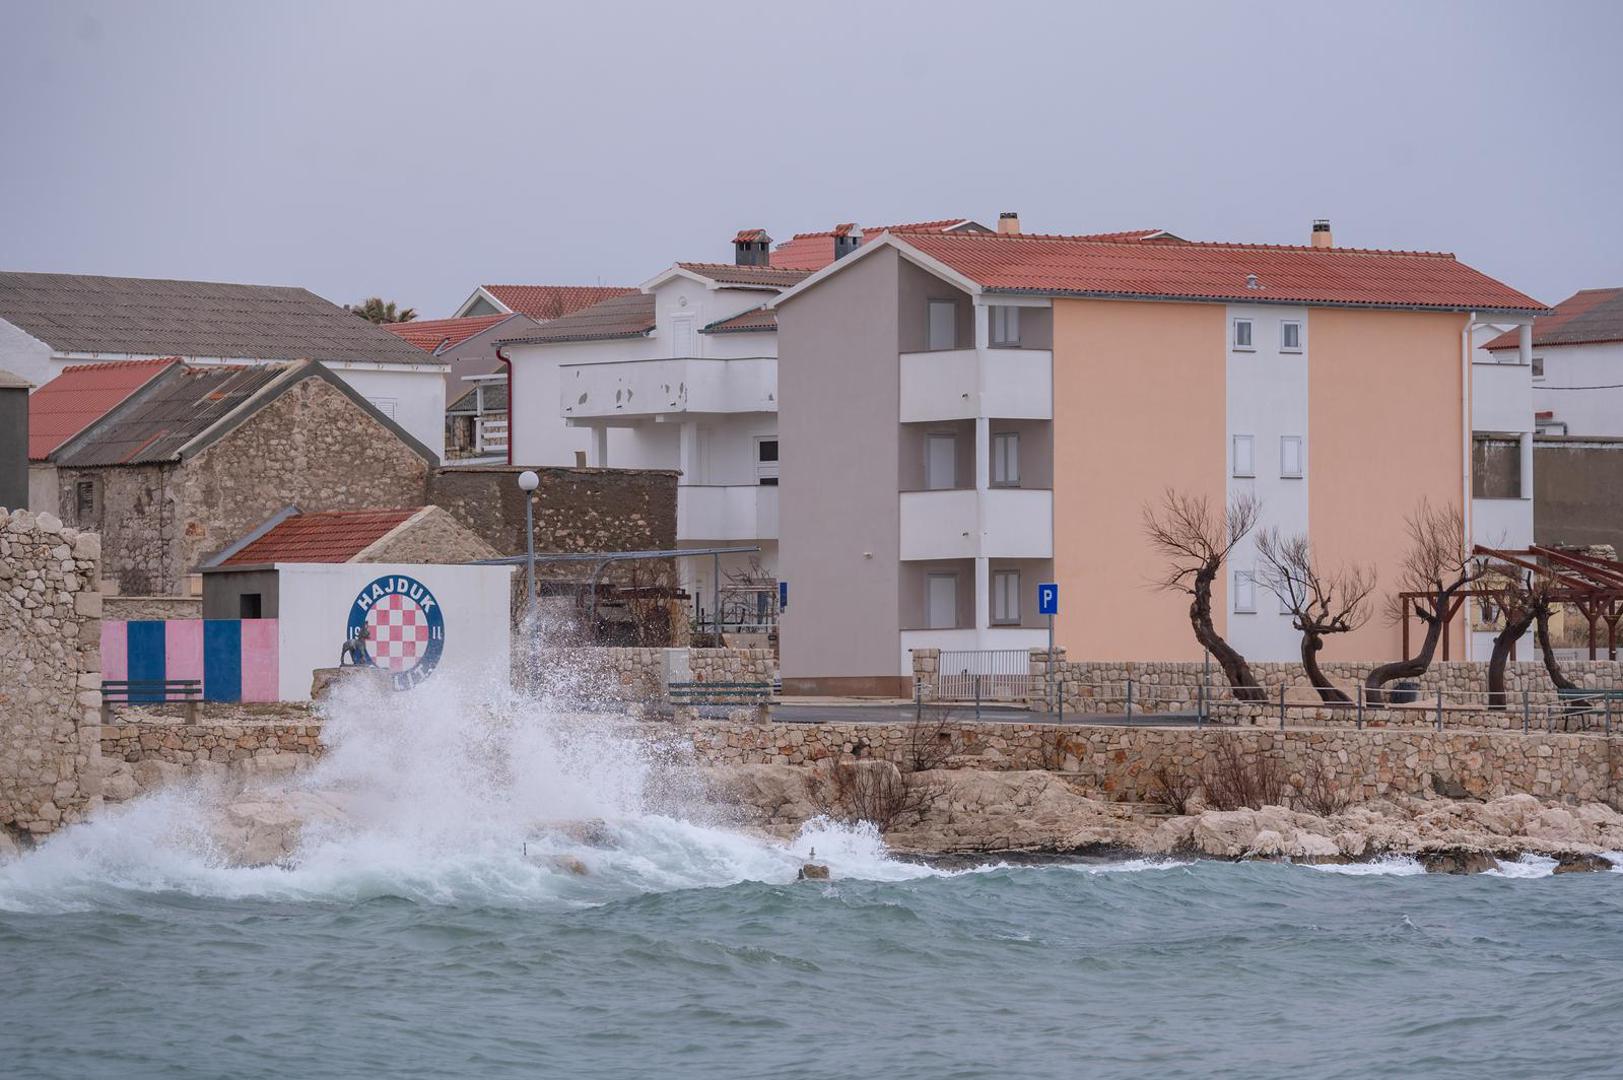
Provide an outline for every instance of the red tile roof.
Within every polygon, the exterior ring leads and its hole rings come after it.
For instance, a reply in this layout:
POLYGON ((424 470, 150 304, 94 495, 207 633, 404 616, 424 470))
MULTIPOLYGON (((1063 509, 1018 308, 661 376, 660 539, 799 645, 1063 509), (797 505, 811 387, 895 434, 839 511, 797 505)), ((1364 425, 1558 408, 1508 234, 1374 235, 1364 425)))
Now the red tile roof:
POLYGON ((797 284, 808 275, 808 271, 768 266, 739 265, 723 263, 678 262, 677 266, 718 283, 749 287, 754 286, 765 288, 787 288, 797 284))
POLYGON ((348 562, 418 512, 421 508, 383 510, 333 511, 296 514, 286 519, 221 562, 221 566, 259 565, 278 562, 331 563, 348 562))
POLYGON ((702 328, 701 333, 773 332, 777 330, 775 310, 768 308, 757 308, 709 324, 702 328))
MULTIPOLYGON (((791 239, 778 246, 770 256, 771 266, 778 268, 817 271, 835 260, 835 238, 849 235, 858 228, 856 223, 841 223, 831 230, 795 234, 791 239)), ((976 224, 968 219, 942 219, 933 221, 873 227, 860 230, 864 242, 887 231, 895 233, 914 232, 941 232, 976 224)))
POLYGON ((765 229, 759 228, 740 229, 735 236, 734 243, 745 243, 766 241, 770 239, 767 234, 765 229))
POLYGON ((543 321, 568 315, 610 298, 627 295, 639 291, 633 287, 536 285, 483 285, 483 289, 512 311, 543 321))
POLYGON ((488 315, 432 320, 418 320, 402 323, 382 324, 385 330, 430 353, 436 353, 453 347, 483 331, 513 317, 505 312, 488 315))
POLYGON ((913 233, 897 239, 990 290, 1088 296, 1477 310, 1539 311, 1545 307, 1538 301, 1457 261, 1449 254, 1236 244, 1107 242, 1069 237, 959 233, 913 233), (1248 275, 1255 275, 1257 287, 1248 287, 1248 275))
MULTIPOLYGON (((1535 347, 1616 342, 1623 341, 1623 287, 1582 290, 1556 306, 1553 313, 1534 319, 1532 343, 1535 347)), ((1485 347, 1493 350, 1519 347, 1519 330, 1512 330, 1490 341, 1485 347)))
POLYGON ((74 364, 35 391, 29 399, 29 459, 35 461, 45 461, 52 452, 97 421, 168 367, 179 362, 178 357, 152 360, 74 364))

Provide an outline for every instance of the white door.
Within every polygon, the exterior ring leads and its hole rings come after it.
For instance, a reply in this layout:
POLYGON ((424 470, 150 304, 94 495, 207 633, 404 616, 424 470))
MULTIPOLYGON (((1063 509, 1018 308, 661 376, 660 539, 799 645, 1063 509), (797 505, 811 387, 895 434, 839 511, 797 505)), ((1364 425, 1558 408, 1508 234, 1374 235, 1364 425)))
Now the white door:
POLYGON ((945 574, 930 574, 928 578, 928 625, 930 629, 951 629, 957 626, 957 575, 945 574))
POLYGON ((696 355, 695 342, 695 325, 693 315, 672 317, 672 358, 688 358, 696 355))
POLYGON ((926 440, 926 487, 930 490, 942 490, 951 489, 956 486, 956 438, 951 435, 927 435, 926 440))

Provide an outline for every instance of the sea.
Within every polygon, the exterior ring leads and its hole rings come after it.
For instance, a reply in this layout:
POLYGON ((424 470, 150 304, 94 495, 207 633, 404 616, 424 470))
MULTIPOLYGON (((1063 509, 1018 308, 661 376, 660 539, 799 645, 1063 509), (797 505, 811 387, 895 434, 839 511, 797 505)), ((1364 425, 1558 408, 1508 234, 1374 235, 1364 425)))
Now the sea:
POLYGON ((311 827, 280 865, 234 868, 208 827, 227 794, 204 786, 169 789, 120 805, 0 866, 0 1077, 27 1078, 515 1077, 802 1078, 1435 1078, 1623 1076, 1614 1019, 1623 1014, 1623 879, 1617 872, 1552 875, 1553 861, 1528 857, 1475 877, 1429 876, 1407 858, 1338 867, 1126 857, 935 866, 893 856, 872 827, 817 820, 782 842, 749 833, 690 787, 668 752, 628 737, 614 724, 447 677, 388 700, 340 700, 326 729, 331 753, 292 784, 346 799, 344 821, 311 827), (796 880, 801 865, 828 864, 830 880, 796 880))

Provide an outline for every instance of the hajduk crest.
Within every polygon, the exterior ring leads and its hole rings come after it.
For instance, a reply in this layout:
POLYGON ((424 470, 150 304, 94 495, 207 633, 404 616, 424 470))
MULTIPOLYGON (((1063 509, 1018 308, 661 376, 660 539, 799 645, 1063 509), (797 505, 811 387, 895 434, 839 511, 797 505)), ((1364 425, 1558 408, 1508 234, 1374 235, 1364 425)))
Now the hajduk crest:
POLYGON ((348 621, 348 638, 355 638, 364 626, 367 632, 366 649, 372 664, 385 672, 396 689, 408 689, 426 679, 437 667, 444 648, 444 622, 441 607, 431 591, 416 579, 403 575, 388 575, 374 580, 360 590, 352 606, 348 621))

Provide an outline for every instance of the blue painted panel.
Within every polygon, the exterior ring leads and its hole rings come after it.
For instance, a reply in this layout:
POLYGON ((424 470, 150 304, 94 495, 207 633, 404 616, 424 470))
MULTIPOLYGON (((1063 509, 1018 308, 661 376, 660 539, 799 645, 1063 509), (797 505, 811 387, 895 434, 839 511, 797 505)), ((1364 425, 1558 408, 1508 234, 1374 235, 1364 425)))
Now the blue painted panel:
MULTIPOLYGON (((156 620, 131 621, 126 624, 128 661, 126 678, 132 682, 144 680, 164 680, 166 676, 166 641, 165 622, 156 620)), ((135 691, 130 694, 130 702, 161 702, 164 696, 161 688, 148 691, 135 691)))
POLYGON ((236 620, 205 620, 204 625, 204 699, 210 701, 235 702, 241 700, 242 665, 241 622, 236 620))
POLYGON ((1059 597, 1059 589, 1057 583, 1040 583, 1038 587, 1039 615, 1056 615, 1058 611, 1059 597))

